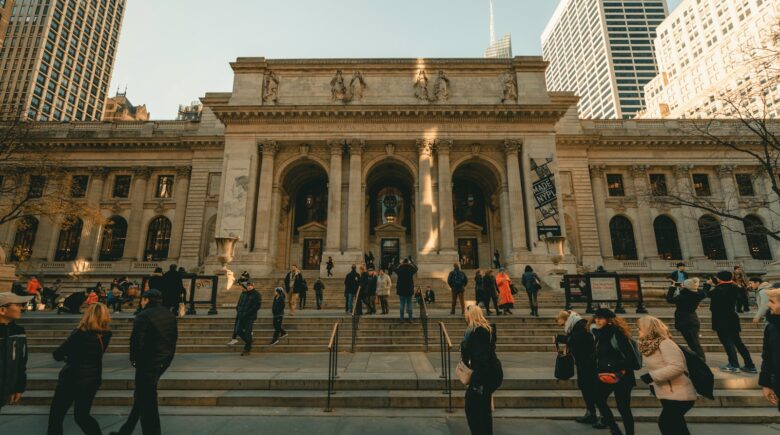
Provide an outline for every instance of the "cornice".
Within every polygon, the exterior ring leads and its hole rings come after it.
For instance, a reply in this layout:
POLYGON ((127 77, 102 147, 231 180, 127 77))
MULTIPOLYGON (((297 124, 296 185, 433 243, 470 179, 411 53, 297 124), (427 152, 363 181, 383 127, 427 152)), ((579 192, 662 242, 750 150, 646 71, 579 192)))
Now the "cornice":
POLYGON ((64 139, 58 138, 34 140, 32 143, 56 149, 113 150, 122 149, 184 149, 207 148, 219 148, 224 147, 224 136, 215 136, 207 138, 107 138, 81 139, 64 139))

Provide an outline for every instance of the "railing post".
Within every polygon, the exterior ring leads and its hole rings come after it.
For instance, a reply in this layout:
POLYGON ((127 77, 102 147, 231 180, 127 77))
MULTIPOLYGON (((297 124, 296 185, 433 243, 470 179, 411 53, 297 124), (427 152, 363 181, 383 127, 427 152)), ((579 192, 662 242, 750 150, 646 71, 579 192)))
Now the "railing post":
POLYGON ((331 401, 331 397, 335 392, 335 378, 337 378, 338 366, 338 348, 340 325, 340 321, 337 321, 334 325, 328 346, 329 356, 328 378, 327 385, 327 389, 328 389, 325 412, 332 412, 331 401))

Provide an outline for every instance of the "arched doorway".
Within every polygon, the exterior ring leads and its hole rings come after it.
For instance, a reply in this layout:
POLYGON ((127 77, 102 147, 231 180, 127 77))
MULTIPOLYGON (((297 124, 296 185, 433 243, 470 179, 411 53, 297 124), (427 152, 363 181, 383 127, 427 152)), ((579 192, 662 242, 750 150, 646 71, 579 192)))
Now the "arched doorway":
POLYGON ((611 239, 613 250, 613 257, 618 260, 636 260, 638 259, 633 227, 628 218, 620 215, 613 217, 609 224, 611 239))
POLYGON ((14 239, 14 241, 10 255, 10 261, 25 261, 30 258, 32 254, 32 250, 35 240, 39 223, 38 219, 29 216, 20 220, 17 226, 17 230, 14 239))
POLYGON ((79 218, 68 218, 62 223, 56 250, 54 257, 54 261, 72 261, 76 259, 78 252, 83 224, 83 221, 79 218))
POLYGON ((367 228, 367 251, 374 255, 376 266, 386 268, 391 264, 398 264, 402 258, 412 255, 416 252, 414 232, 415 227, 414 222, 415 217, 414 176, 405 165, 394 159, 388 159, 370 169, 366 178, 366 195, 368 199, 366 216, 367 228))
MULTIPOLYGON (((456 245, 462 269, 491 268, 494 250, 503 251, 499 207, 499 192, 500 180, 494 169, 481 160, 473 159, 463 163, 456 168, 452 175, 453 189, 454 228, 456 245)), ((504 257, 509 254, 503 253, 504 257)))
POLYGON ((659 257, 666 260, 681 260, 682 256, 677 229, 675 222, 668 216, 664 215, 660 215, 655 220, 653 224, 659 257))
POLYGON ((767 236, 767 230, 762 221, 761 218, 755 215, 747 215, 744 220, 744 227, 750 254, 755 260, 772 260, 772 256, 767 236))
POLYGON ((720 223, 716 218, 710 215, 704 215, 699 219, 698 223, 704 254, 709 260, 727 260, 727 255, 720 223))

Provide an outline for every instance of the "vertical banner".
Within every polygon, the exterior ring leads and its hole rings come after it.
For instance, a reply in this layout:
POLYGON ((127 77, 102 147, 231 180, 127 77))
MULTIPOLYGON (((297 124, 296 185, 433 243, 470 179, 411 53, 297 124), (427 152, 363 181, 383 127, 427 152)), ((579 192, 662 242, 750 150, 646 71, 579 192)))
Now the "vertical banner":
POLYGON ((555 164, 552 157, 541 159, 530 158, 530 162, 532 189, 535 201, 535 212, 537 228, 537 233, 540 240, 544 237, 549 236, 562 236, 558 207, 557 194, 554 177, 555 171, 555 164))

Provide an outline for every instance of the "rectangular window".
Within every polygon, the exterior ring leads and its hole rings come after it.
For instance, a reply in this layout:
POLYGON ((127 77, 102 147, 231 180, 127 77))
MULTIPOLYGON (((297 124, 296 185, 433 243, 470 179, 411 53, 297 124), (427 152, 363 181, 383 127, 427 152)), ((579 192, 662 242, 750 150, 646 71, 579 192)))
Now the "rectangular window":
POLYGON ((33 175, 30 179, 30 184, 28 192, 28 198, 42 198, 46 183, 46 177, 44 176, 33 175))
POLYGON ((708 176, 707 174, 693 174, 692 176, 694 188, 696 195, 702 197, 711 196, 711 191, 708 176))
POLYGON ((743 197, 750 197, 755 196, 755 192, 752 178, 751 174, 736 174, 735 176, 738 189, 739 195, 743 197))
POLYGON ((115 198, 128 198, 130 193, 131 179, 131 175, 115 175, 112 197, 115 198))
POLYGON ((159 175, 156 190, 156 198, 171 198, 173 193, 174 177, 173 175, 159 175))
POLYGON ((621 174, 607 174, 607 181, 609 196, 625 196, 625 191, 623 182, 623 178, 621 174))
POLYGON ((77 175, 72 177, 71 188, 71 197, 76 198, 82 198, 86 196, 88 186, 89 176, 87 175, 77 175))
POLYGON ((650 174, 650 182, 653 196, 664 196, 668 195, 668 191, 666 181, 665 174, 650 174))

